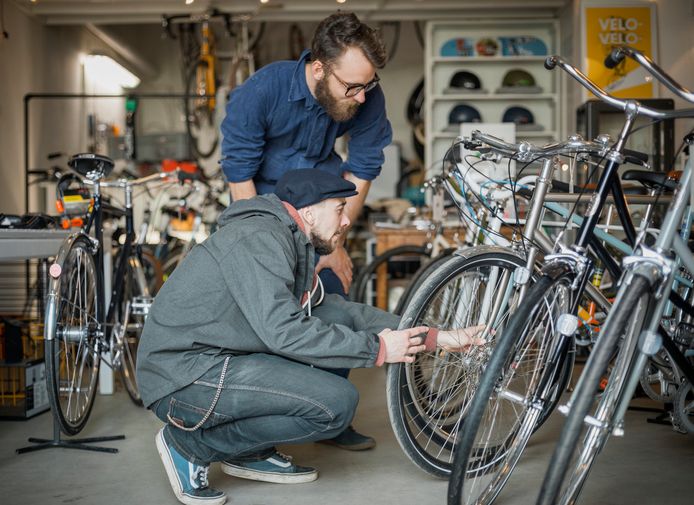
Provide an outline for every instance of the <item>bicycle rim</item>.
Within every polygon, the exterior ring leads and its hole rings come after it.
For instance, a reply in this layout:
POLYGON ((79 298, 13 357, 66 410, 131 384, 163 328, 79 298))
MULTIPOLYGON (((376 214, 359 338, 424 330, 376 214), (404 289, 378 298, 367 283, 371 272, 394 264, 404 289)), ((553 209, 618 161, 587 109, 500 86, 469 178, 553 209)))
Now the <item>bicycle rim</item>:
POLYGON ((357 302, 370 304, 370 300, 366 300, 366 294, 368 285, 372 281, 380 267, 387 267, 388 263, 398 256, 420 256, 422 259, 430 257, 430 251, 424 246, 406 245, 390 249, 374 258, 359 274, 356 279, 350 292, 350 299, 357 302))
MULTIPOLYGON (((491 503, 506 483, 546 407, 536 396, 544 374, 556 377, 557 369, 545 366, 545 361, 554 350, 561 351, 566 347, 565 339, 555 337, 555 323, 558 316, 567 312, 571 307, 570 273, 567 269, 563 274, 553 277, 544 274, 528 292, 503 333, 498 339, 497 345, 470 405, 469 416, 461 433, 448 490, 448 504, 491 503)), ((547 380, 548 390, 557 386, 547 380)), ((555 367, 564 366, 559 361, 555 367)), ((549 391, 542 391, 544 397, 549 391)))
POLYGON ((113 330, 115 341, 115 353, 117 357, 120 377, 125 388, 132 401, 137 405, 142 406, 142 401, 136 381, 136 369, 137 351, 144 323, 144 316, 135 314, 133 307, 137 297, 142 296, 135 273, 137 268, 141 268, 137 257, 131 257, 128 262, 123 283, 122 299, 116 307, 115 320, 116 324, 113 330))
POLYGON ((649 298, 649 282, 644 278, 636 275, 630 284, 623 286, 603 328, 601 335, 587 363, 572 399, 571 408, 543 482, 538 503, 555 504, 575 503, 596 457, 614 427, 614 414, 619 401, 626 392, 625 387, 633 365, 639 335, 647 309, 649 298), (597 396, 600 381, 618 344, 620 346, 604 394, 597 396), (589 425, 584 421, 591 408, 593 417, 600 426, 589 425))
POLYGON ((393 312, 397 315, 402 315, 403 311, 409 304, 415 292, 428 276, 438 268, 445 262, 449 260, 456 249, 449 248, 451 249, 446 249, 440 254, 419 268, 405 290, 400 297, 396 306, 393 312))
POLYGON ((86 423, 94 402, 100 362, 98 333, 101 327, 96 318, 97 297, 96 268, 88 246, 78 238, 71 246, 61 265, 61 277, 52 280, 48 298, 46 324, 53 336, 45 342, 48 394, 53 413, 62 431, 70 436, 79 433, 86 423))
MULTIPOLYGON (((418 354, 414 363, 391 365, 388 370, 388 405, 391 422, 400 445, 411 460, 424 471, 436 476, 443 477, 450 475, 453 453, 468 405, 494 345, 493 338, 488 344, 462 352, 448 352, 438 348, 432 352, 418 354)), ((500 333, 509 318, 509 307, 513 307, 519 290, 513 281, 514 273, 525 261, 512 253, 500 252, 477 254, 473 252, 466 257, 455 255, 423 281, 403 315, 401 327, 424 325, 435 328, 448 329, 463 328, 488 322, 500 333)))

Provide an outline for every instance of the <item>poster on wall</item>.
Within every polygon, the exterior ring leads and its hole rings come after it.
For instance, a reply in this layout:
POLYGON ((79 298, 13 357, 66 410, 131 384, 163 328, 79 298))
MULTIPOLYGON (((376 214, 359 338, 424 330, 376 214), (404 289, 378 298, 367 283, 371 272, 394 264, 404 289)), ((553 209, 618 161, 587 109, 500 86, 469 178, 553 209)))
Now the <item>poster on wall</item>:
MULTIPOLYGON (((604 60, 614 47, 627 45, 639 50, 654 60, 657 55, 657 32, 655 4, 635 1, 614 1, 606 0, 599 3, 592 0, 583 0, 582 5, 582 56, 583 70, 590 79, 614 96, 622 98, 653 98, 657 96, 657 88, 650 75, 631 59, 625 58, 615 69, 609 69, 604 66, 604 60)), ((591 94, 585 91, 586 98, 594 98, 591 94)))

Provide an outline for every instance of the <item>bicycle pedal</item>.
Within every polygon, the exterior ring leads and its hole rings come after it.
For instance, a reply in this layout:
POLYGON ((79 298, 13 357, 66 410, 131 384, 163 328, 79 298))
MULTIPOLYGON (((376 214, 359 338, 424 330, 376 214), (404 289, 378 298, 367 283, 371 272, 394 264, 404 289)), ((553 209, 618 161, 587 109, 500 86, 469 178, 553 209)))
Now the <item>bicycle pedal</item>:
POLYGON ((136 315, 140 315, 147 316, 154 299, 153 297, 137 296, 132 299, 131 310, 132 314, 136 315))

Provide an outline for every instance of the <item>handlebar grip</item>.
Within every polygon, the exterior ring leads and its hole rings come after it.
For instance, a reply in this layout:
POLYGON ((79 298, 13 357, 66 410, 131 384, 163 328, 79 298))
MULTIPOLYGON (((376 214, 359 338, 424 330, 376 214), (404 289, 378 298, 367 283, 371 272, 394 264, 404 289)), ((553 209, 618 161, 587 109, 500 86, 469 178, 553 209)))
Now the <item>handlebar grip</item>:
POLYGON ((613 69, 623 61, 626 55, 622 49, 618 47, 613 49, 604 60, 604 65, 609 69, 613 69))
POLYGON ((552 70, 556 67, 557 63, 556 57, 554 56, 550 56, 545 59, 544 66, 546 70, 552 70))
POLYGON ((645 153, 628 149, 624 149, 623 153, 626 162, 634 164, 641 165, 647 164, 649 159, 649 155, 645 153))

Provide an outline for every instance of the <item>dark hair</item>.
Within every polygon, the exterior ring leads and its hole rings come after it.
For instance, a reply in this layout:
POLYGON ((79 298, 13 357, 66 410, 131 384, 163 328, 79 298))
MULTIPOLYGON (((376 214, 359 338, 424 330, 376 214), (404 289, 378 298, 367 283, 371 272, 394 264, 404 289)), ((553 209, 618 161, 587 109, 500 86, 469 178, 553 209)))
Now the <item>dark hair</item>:
POLYGON ((386 54, 385 47, 377 31, 362 23, 354 13, 338 12, 324 19, 317 27, 312 40, 312 59, 320 61, 327 65, 333 64, 350 47, 358 47, 366 57, 376 68, 381 69, 386 65, 386 54))

